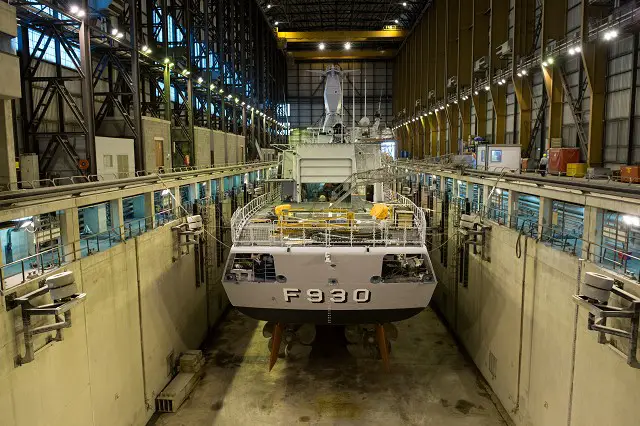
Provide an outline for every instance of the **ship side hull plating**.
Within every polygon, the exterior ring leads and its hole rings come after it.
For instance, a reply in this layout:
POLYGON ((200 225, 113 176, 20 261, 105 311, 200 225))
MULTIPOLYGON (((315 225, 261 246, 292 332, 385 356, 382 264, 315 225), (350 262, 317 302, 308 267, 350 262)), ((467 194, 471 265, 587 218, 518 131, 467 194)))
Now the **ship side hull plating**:
POLYGON ((233 246, 223 280, 223 285, 231 303, 242 312, 251 317, 260 320, 287 323, 305 323, 338 325, 383 323, 404 320, 417 314, 427 306, 435 290, 436 282, 426 248, 418 247, 253 247, 233 246), (275 270, 267 276, 252 271, 240 278, 238 258, 250 254, 259 260, 269 255, 269 264, 275 270), (383 268, 383 259, 405 259, 416 258, 423 259, 415 277, 389 273, 389 267, 383 268))

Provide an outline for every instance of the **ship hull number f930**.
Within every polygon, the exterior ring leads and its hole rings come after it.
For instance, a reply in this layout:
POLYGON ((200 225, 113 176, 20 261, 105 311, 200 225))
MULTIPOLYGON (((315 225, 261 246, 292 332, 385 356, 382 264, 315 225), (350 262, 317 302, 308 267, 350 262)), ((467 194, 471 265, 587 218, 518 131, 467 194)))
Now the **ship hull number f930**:
MULTIPOLYGON (((346 303, 349 299, 357 303, 366 303, 370 302, 371 296, 370 290, 366 289, 354 289, 350 297, 346 290, 340 289, 331 289, 327 297, 322 290, 318 289, 308 289, 306 292, 306 300, 312 303, 324 303, 328 297, 328 302, 337 303, 346 303)), ((283 288, 284 301, 290 303, 292 299, 302 297, 300 289, 290 288, 283 288)))

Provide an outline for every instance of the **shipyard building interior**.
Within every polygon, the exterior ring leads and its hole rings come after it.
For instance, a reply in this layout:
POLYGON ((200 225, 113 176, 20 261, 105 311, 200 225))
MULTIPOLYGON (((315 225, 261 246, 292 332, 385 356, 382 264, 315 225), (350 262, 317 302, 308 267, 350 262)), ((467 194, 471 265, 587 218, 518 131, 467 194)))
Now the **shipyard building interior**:
POLYGON ((640 49, 640 2, 633 0, 0 0, 0 426, 388 425, 477 426, 591 426, 640 424, 640 49))

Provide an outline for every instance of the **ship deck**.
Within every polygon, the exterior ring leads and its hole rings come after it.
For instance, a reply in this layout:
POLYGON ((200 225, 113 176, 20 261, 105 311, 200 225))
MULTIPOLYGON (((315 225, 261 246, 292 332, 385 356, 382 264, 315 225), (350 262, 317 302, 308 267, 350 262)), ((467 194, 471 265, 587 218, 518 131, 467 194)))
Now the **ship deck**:
POLYGON ((384 219, 373 218, 370 212, 374 204, 355 195, 350 202, 336 205, 326 202, 305 202, 301 203, 281 202, 279 196, 272 194, 265 194, 238 211, 232 219, 232 232, 235 246, 308 246, 420 246, 424 244, 425 221, 423 212, 405 197, 400 195, 388 196, 385 204, 389 209, 389 216, 384 219), (287 205, 285 214, 276 215, 276 209, 283 205, 287 205))

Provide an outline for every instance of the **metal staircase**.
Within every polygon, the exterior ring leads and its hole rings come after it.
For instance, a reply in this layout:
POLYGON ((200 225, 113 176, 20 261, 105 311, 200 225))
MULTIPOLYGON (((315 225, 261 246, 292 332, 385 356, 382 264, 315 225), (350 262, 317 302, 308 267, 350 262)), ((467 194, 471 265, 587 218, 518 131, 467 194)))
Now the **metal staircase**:
POLYGON ((573 95, 568 84, 563 67, 559 67, 559 72, 564 92, 568 102, 576 128, 576 132, 579 140, 580 148, 584 157, 582 158, 587 158, 587 151, 588 141, 584 131, 581 105, 583 93, 580 93, 579 99, 574 99, 573 95))
MULTIPOLYGON (((545 90, 543 90, 541 104, 539 105, 534 126, 531 132, 529 143, 525 152, 523 152, 523 158, 530 158, 531 153, 535 144, 537 136, 541 129, 544 123, 545 112, 547 107, 548 102, 548 98, 545 90)), ((533 90, 530 84, 529 86, 531 93, 531 100, 535 99, 533 95, 533 90)))

